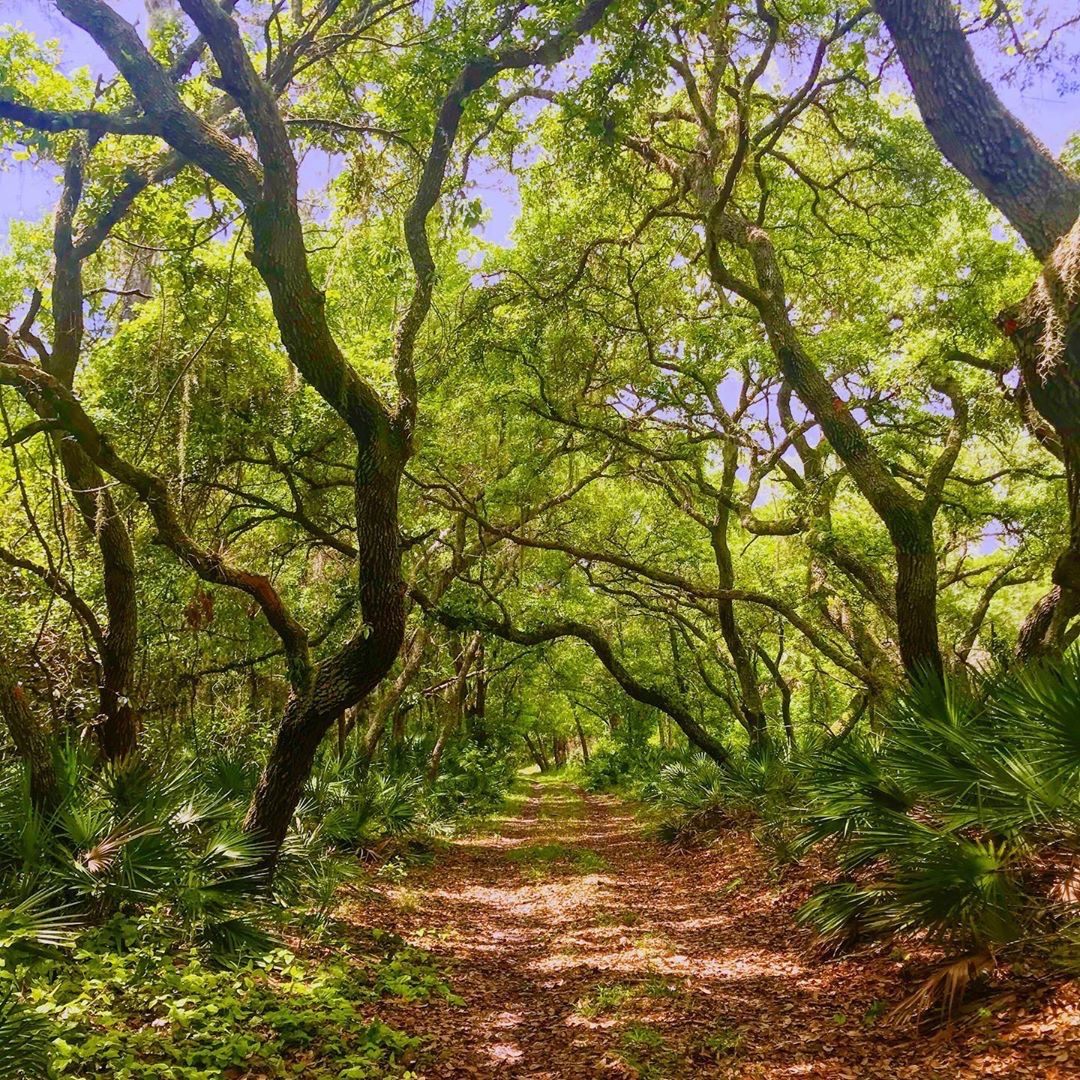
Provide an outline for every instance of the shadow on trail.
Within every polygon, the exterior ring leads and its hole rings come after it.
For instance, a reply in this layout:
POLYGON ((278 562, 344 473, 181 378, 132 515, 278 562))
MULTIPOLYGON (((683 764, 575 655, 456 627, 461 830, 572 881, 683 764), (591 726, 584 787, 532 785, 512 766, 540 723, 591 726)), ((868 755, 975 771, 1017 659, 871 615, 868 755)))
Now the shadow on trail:
POLYGON ((626 806, 611 798, 587 797, 565 784, 537 783, 516 815, 494 820, 486 831, 459 840, 432 865, 412 871, 404 884, 391 891, 388 905, 362 915, 401 934, 442 959, 454 988, 467 1004, 387 1005, 382 1018, 428 1037, 428 1049, 416 1071, 423 1078, 513 1077, 556 1078, 638 1077, 644 1080, 710 1077, 920 1078, 1075 1075, 1074 1067, 1024 1072, 1024 1038, 998 1045, 985 1038, 949 1042, 884 1027, 877 1021, 884 1004, 903 994, 899 964, 883 956, 824 963, 812 958, 805 935, 793 925, 791 889, 774 881, 749 837, 734 833, 707 851, 677 852, 650 839, 626 806))

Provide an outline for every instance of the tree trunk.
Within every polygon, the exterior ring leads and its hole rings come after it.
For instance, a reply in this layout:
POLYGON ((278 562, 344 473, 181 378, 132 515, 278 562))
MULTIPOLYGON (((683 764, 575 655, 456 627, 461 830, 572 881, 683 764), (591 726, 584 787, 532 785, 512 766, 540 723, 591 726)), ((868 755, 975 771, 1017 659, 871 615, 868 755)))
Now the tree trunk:
POLYGON ((27 702, 23 688, 15 678, 9 663, 4 662, 0 664, 0 710, 16 748, 27 767, 31 800, 34 808, 46 815, 56 808, 60 799, 59 787, 53 761, 52 741, 34 716, 27 702))
MULTIPOLYGON (((66 479, 85 526, 98 545, 102 561, 103 589, 108 617, 100 659, 99 712, 94 729, 103 756, 111 761, 135 752, 138 733, 138 718, 130 699, 137 644, 137 603, 134 554, 129 534, 98 467, 74 439, 58 433, 52 436, 66 479)), ((82 192, 85 145, 81 141, 72 148, 65 165, 63 193, 55 218, 53 240, 55 270, 52 291, 54 338, 52 351, 44 365, 47 372, 67 389, 72 391, 84 333, 83 308, 82 255, 75 249, 72 225, 82 192)))
POLYGON ((400 749, 406 740, 407 730, 407 714, 410 708, 399 705, 392 713, 390 738, 392 750, 396 751, 400 749))
POLYGON ((556 768, 561 769, 566 766, 568 759, 568 741, 566 736, 558 733, 552 735, 552 755, 556 768))
POLYGON ((362 718, 360 706, 343 709, 337 720, 337 755, 339 761, 343 760, 346 754, 348 738, 362 718))
POLYGON ((400 547, 397 512, 402 456, 389 453, 387 447, 368 447, 368 454, 361 456, 357 471, 357 534, 361 553, 359 589, 365 628, 334 655, 317 666, 308 685, 292 693, 250 805, 244 829, 267 844, 264 866, 271 873, 314 762, 320 742, 343 709, 360 703, 386 676, 398 655, 405 634, 405 587, 400 574, 400 547))
POLYGON ((434 783, 440 771, 442 758, 453 728, 457 725, 448 717, 444 721, 440 728, 428 762, 425 777, 429 784, 434 783))
POLYGON ((523 731, 522 737, 541 773, 547 773, 550 769, 550 763, 539 739, 534 742, 528 733, 523 731))
POLYGON ((482 639, 476 653, 476 664, 478 668, 473 695, 468 701, 466 707, 467 728, 469 736, 478 747, 485 748, 490 744, 490 732, 488 728, 486 715, 487 693, 487 678, 484 672, 485 663, 484 644, 482 639))
MULTIPOLYGON (((1039 656, 1059 656, 1064 648, 1066 630, 1071 619, 1080 613, 1080 392, 1074 395, 1075 401, 1065 392, 1051 409, 1046 403, 1047 387, 1043 387, 1038 395, 1045 399, 1042 408, 1051 413, 1060 440, 1066 477, 1070 538, 1066 550, 1057 558, 1052 575, 1053 587, 1035 606, 1021 626, 1015 656, 1021 662, 1039 656), (1076 418, 1070 418, 1073 407, 1077 410, 1076 418)), ((1077 348, 1078 355, 1074 363, 1080 380, 1080 333, 1075 332, 1069 348, 1077 348)))
POLYGON ((1054 651, 1044 634, 1054 626, 1062 626, 1080 609, 1080 299, 1080 283, 1076 279, 1076 253, 1080 248, 1080 178, 1061 165, 1005 106, 980 71, 972 49, 950 0, 876 0, 874 7, 885 22, 910 81, 924 121, 942 154, 1010 221, 1043 264, 1042 274, 1015 316, 1005 313, 1000 324, 1015 345, 1026 392, 1035 408, 1052 425, 1060 438, 1066 469, 1070 525, 1070 544, 1054 566, 1053 589, 1031 614, 1022 631, 1017 651, 1019 657, 1054 651), (1062 605, 1056 616, 1046 605, 1062 605))
POLYGON ((778 350, 784 369, 796 393, 818 421, 838 456, 848 465, 857 487, 879 515, 892 541, 897 570, 895 593, 899 645, 904 670, 910 675, 944 672, 939 642, 936 607, 937 571, 932 514, 926 511, 889 476, 844 403, 833 395, 831 386, 810 359, 796 349, 786 346, 778 350))
POLYGON ((579 740, 581 751, 583 764, 588 765, 590 761, 590 754, 587 739, 579 718, 575 717, 575 725, 579 740))
POLYGON ((134 552, 128 531, 98 469, 71 439, 57 437, 55 441, 68 483, 86 526, 96 539, 102 560, 103 588, 108 618, 100 661, 99 714, 93 729, 102 753, 107 760, 122 759, 136 750, 140 721, 131 701, 137 645, 138 621, 134 552))
POLYGON ((939 641, 936 605, 937 593, 937 563, 932 524, 918 516, 902 522, 900 528, 889 528, 893 539, 897 570, 896 593, 900 650, 905 670, 910 674, 942 674, 944 670, 939 641))
POLYGON ((950 0, 875 0, 874 7, 888 28, 909 79, 925 125, 944 156, 1007 217, 1040 259, 1046 259, 1059 241, 1071 228, 1080 212, 1080 183, 1055 161, 1047 150, 1005 107, 981 73, 972 48, 950 0))
POLYGON ((790 749, 796 749, 796 740, 791 711, 792 694, 790 685, 783 675, 780 667, 784 646, 783 622, 779 627, 780 652, 775 661, 762 646, 758 646, 758 653, 771 675, 781 698, 781 709, 782 723, 787 743, 790 749))
POLYGON ((464 704, 467 686, 467 678, 482 640, 481 633, 475 633, 463 648, 458 641, 458 649, 454 659, 455 667, 455 679, 449 690, 445 703, 446 717, 441 727, 429 761, 427 779, 430 784, 438 775, 444 750, 451 736, 459 727, 464 714, 464 704))
MULTIPOLYGON (((719 626, 738 680, 740 695, 740 718, 746 729, 751 753, 759 753, 765 749, 768 740, 767 721, 756 674, 750 653, 745 644, 736 619, 734 604, 730 599, 717 600, 719 626)), ((727 535, 730 512, 725 504, 718 509, 717 520, 711 531, 711 540, 718 577, 718 589, 727 590, 735 588, 734 568, 727 535)), ((733 443, 729 442, 725 444, 725 481, 729 494, 737 462, 733 443)))
POLYGON ((373 760, 389 719, 392 715, 395 721, 402 715, 397 708, 401 699, 418 672, 422 663, 429 638, 427 631, 421 628, 414 632, 405 648, 405 659, 401 670, 396 679, 388 687, 371 710, 363 741, 363 753, 367 764, 373 760))
POLYGON ((787 382, 818 424, 835 453, 843 461, 853 482, 889 531, 897 561, 897 612, 902 661, 908 674, 943 670, 936 618, 936 585, 928 589, 930 560, 933 552, 933 518, 937 508, 929 493, 919 501, 896 480, 847 405, 808 352, 790 317, 781 266, 767 232, 737 218, 722 218, 722 237, 748 253, 753 264, 757 286, 750 288, 727 272, 715 247, 721 236, 707 238, 714 285, 746 295, 760 314, 771 347, 787 382))
POLYGON ((1076 592, 1067 592, 1055 584, 1031 609, 1020 628, 1015 651, 1016 660, 1022 664, 1038 658, 1061 656, 1066 640, 1065 632, 1068 623, 1080 610, 1076 592))

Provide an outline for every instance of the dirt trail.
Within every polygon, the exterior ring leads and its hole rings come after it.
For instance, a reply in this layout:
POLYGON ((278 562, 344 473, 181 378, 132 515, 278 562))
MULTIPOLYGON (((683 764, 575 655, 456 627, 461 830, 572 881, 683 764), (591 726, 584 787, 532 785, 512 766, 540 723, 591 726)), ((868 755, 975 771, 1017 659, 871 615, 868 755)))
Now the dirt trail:
POLYGON ((584 796, 566 784, 538 782, 515 812, 493 822, 492 831, 459 840, 431 866, 415 870, 373 907, 356 910, 353 917, 393 930, 441 959, 463 1007, 441 1001, 381 1008, 383 1020, 426 1037, 428 1048, 415 1069, 423 1078, 492 1077, 563 1078, 805 1077, 844 1078, 1068 1077, 1080 1075, 1080 1015, 1074 998, 1010 1003, 948 1037, 888 1028, 878 1017, 906 992, 899 961, 880 956, 821 962, 790 918, 806 885, 772 878, 752 840, 733 834, 706 851, 677 852, 649 839, 629 809, 614 799, 584 796))

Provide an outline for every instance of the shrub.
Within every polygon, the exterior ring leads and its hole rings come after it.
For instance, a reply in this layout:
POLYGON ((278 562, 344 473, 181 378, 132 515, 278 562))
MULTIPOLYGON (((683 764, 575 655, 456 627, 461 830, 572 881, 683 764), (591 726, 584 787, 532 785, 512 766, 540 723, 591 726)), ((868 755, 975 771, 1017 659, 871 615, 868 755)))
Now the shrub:
POLYGON ((0 895, 18 900, 44 891, 87 921, 99 922, 118 912, 133 912, 151 906, 184 939, 224 953, 266 947, 268 939, 260 924, 261 846, 240 830, 238 808, 205 789, 188 767, 159 771, 134 761, 94 767, 76 750, 67 750, 64 762, 65 789, 62 803, 48 819, 32 808, 23 785, 8 785, 0 798, 0 895))
MULTIPOLYGON (((825 751, 805 766, 803 777, 811 819, 802 846, 828 845, 835 853, 844 878, 818 891, 799 915, 825 937, 919 935, 976 958, 1036 951, 1060 964, 1080 962, 1076 933, 1080 875, 1080 658, 1076 653, 1060 664, 1042 664, 965 683, 955 679, 927 679, 899 698, 881 735, 850 739, 825 751)), ((949 980, 949 993, 986 963, 973 961, 949 980)))
MULTIPOLYGON (((114 1077, 118 1080, 218 1080, 236 1070, 274 1078, 301 1075, 316 1080, 376 1078, 390 1075, 415 1052, 416 1040, 370 1017, 370 1008, 386 994, 414 1000, 447 991, 423 956, 388 937, 351 950, 350 960, 311 962, 282 949, 226 967, 211 964, 199 949, 184 947, 145 916, 139 919, 117 918, 81 938, 70 956, 42 959, 18 972, 25 998, 14 1015, 15 1022, 33 1021, 29 1032, 17 1032, 14 1056, 0 1056, 0 1062, 14 1062, 26 1076, 114 1077)), ((0 1049, 2 1053, 8 1017, 0 1003, 0 1049)))
POLYGON ((796 800, 797 778, 788 759, 773 753, 733 756, 725 768, 704 755, 699 754, 662 766, 657 780, 643 787, 641 794, 658 812, 660 837, 673 842, 686 841, 729 825, 756 823, 758 839, 785 861, 790 857, 791 810, 796 800))
POLYGON ((444 757, 443 767, 432 789, 436 813, 451 820, 472 817, 493 812, 501 806, 517 772, 517 765, 512 755, 500 748, 484 749, 468 745, 451 748, 451 752, 444 757))
POLYGON ((581 783, 585 790, 595 793, 630 790, 646 784, 655 778, 659 770, 667 763, 677 759, 675 754, 642 741, 620 740, 603 741, 593 752, 589 762, 581 765, 581 783))

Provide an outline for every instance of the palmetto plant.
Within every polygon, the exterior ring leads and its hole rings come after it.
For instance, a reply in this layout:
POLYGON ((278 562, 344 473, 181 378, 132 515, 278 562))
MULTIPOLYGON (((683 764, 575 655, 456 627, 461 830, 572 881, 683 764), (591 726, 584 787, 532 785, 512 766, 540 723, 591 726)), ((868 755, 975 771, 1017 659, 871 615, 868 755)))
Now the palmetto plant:
POLYGON ((354 850, 374 847, 386 839, 407 840, 426 831, 422 783, 418 777, 388 777, 369 772, 363 779, 342 785, 335 791, 324 820, 324 830, 327 837, 341 847, 354 850))
POLYGON ((69 907, 57 904, 55 896, 47 892, 37 892, 10 906, 0 907, 0 1080, 19 1077, 37 1078, 48 1076, 50 1042, 55 1033, 47 1020, 17 998, 18 974, 23 966, 39 959, 55 956, 58 950, 73 943, 77 921, 69 907))
POLYGON ((777 753, 733 756, 727 766, 723 768, 702 753, 663 766, 656 781, 646 786, 641 795, 661 813, 660 836, 668 840, 677 840, 733 822, 755 820, 767 831, 778 827, 785 822, 796 791, 796 777, 787 758, 777 753))
POLYGON ((0 909, 0 959, 5 967, 42 955, 54 955, 58 949, 72 944, 79 921, 70 906, 58 903, 54 894, 45 891, 32 894, 18 902, 0 909))
MULTIPOLYGON (((899 698, 880 734, 846 740, 803 764, 803 788, 809 804, 810 823, 803 846, 832 844, 845 879, 819 891, 802 909, 799 917, 833 940, 857 932, 876 935, 921 934, 967 954, 966 978, 988 958, 1023 943, 1056 953, 1058 960, 1073 963, 1079 957, 1067 929, 1076 918, 1080 887, 1080 656, 1074 652, 1067 659, 967 681, 926 679, 899 698)), ((949 993, 957 992, 955 972, 949 993)))
POLYGON ((670 762, 662 767, 657 781, 646 789, 645 794, 656 805, 673 810, 691 814, 721 802, 726 798, 728 777, 725 771, 711 759, 701 753, 680 761, 670 762))
POLYGON ((21 785, 8 785, 0 798, 0 896, 29 897, 44 891, 90 921, 100 921, 115 912, 155 905, 168 924, 191 941, 203 942, 222 953, 259 942, 256 895, 262 880, 254 873, 264 849, 236 825, 236 807, 204 789, 188 768, 154 772, 147 764, 116 763, 94 768, 73 750, 65 752, 66 791, 60 805, 47 819, 33 810, 21 785))
POLYGON ((43 1080, 49 1075, 50 1043, 55 1034, 50 1024, 32 1009, 17 999, 14 986, 0 987, 0 1080, 43 1080))

